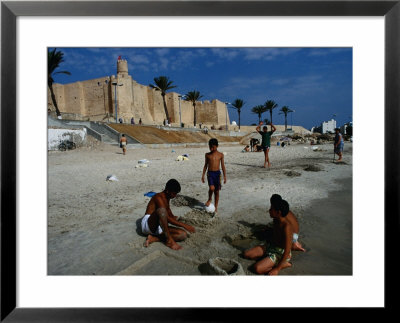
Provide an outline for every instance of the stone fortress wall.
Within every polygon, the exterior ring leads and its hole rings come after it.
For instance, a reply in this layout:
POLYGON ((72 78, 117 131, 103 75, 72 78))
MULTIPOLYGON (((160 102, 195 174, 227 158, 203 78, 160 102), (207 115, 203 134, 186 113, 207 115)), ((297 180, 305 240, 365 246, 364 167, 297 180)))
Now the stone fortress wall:
MULTIPOLYGON (((53 86, 59 110, 64 118, 71 118, 95 121, 115 122, 116 111, 115 100, 115 91, 117 91, 117 119, 122 118, 125 123, 130 123, 130 119, 134 117, 136 125, 141 117, 143 124, 150 124, 159 125, 163 123, 165 115, 162 97, 160 92, 136 82, 128 73, 128 64, 126 60, 117 60, 117 76, 110 76, 62 85, 54 82, 53 86), (112 83, 123 84, 117 87, 112 83)), ((230 122, 225 103, 215 99, 211 101, 196 102, 196 123, 209 126, 213 125, 217 128, 230 122)), ((171 119, 171 123, 178 126, 180 121, 179 112, 179 94, 175 92, 168 92, 165 97, 169 114, 171 119)), ((191 102, 181 100, 181 121, 187 126, 193 126, 194 119, 193 106, 191 102)), ((48 89, 48 107, 51 111, 55 110, 48 89)))

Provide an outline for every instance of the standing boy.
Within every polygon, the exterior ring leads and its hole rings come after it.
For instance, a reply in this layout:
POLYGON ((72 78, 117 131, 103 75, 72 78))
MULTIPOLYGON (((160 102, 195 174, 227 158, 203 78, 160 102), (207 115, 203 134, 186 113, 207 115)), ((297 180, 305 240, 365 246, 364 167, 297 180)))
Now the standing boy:
POLYGON ((260 134, 262 138, 262 142, 261 145, 264 152, 265 157, 264 166, 262 167, 266 168, 267 163, 268 165, 268 169, 270 166, 269 155, 268 155, 270 147, 271 138, 272 134, 276 131, 276 129, 272 123, 270 123, 271 127, 271 131, 268 131, 268 127, 266 125, 263 127, 263 131, 260 131, 261 126, 263 123, 262 120, 256 128, 256 131, 260 134))
POLYGON ((174 227, 169 226, 168 223, 178 227, 181 227, 192 233, 195 233, 195 228, 187 224, 177 221, 177 217, 174 216, 170 208, 169 200, 175 198, 181 189, 179 182, 174 179, 170 179, 166 184, 164 191, 153 196, 149 202, 146 209, 145 215, 142 219, 141 224, 142 233, 148 235, 144 245, 147 248, 152 242, 164 241, 168 247, 174 250, 182 249, 182 247, 175 242, 187 239, 187 234, 184 230, 174 227))
POLYGON ((121 147, 123 151, 123 155, 125 155, 126 154, 127 140, 124 134, 122 134, 120 141, 120 149, 121 147))
POLYGON ((221 177, 220 165, 223 172, 224 184, 226 183, 226 171, 224 163, 224 155, 217 150, 218 146, 218 140, 214 138, 209 140, 209 146, 210 152, 205 154, 205 162, 201 179, 204 184, 205 180, 204 177, 207 169, 208 169, 207 174, 208 186, 209 184, 208 200, 204 205, 209 206, 212 201, 212 195, 214 194, 215 215, 217 215, 219 196, 219 192, 221 188, 221 184, 220 175, 221 177))

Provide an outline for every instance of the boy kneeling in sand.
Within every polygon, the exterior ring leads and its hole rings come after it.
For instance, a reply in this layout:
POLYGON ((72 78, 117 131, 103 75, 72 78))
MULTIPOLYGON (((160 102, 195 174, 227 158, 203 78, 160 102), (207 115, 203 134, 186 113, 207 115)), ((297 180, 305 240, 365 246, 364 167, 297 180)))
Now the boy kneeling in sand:
POLYGON ((142 233, 148 235, 148 236, 143 246, 148 247, 152 242, 164 241, 167 246, 175 250, 182 249, 182 247, 175 242, 187 239, 187 233, 181 229, 169 226, 168 222, 175 226, 181 227, 192 233, 195 233, 195 228, 187 224, 177 221, 177 217, 174 216, 170 208, 169 203, 170 199, 174 199, 181 189, 179 182, 174 179, 170 179, 166 184, 166 186, 163 192, 158 193, 152 197, 147 206, 145 215, 142 219, 141 223, 142 233))
POLYGON ((272 242, 268 246, 264 245, 260 245, 252 248, 244 252, 244 257, 250 259, 257 259, 261 257, 266 256, 265 258, 255 263, 254 268, 256 273, 259 274, 277 275, 280 270, 291 266, 290 262, 291 256, 291 250, 294 244, 296 244, 295 250, 300 250, 305 251, 297 241, 299 228, 297 220, 289 209, 289 204, 277 194, 274 194, 271 198, 271 206, 269 210, 269 214, 273 220, 273 225, 272 242), (294 238, 296 238, 296 242, 294 243, 294 238))

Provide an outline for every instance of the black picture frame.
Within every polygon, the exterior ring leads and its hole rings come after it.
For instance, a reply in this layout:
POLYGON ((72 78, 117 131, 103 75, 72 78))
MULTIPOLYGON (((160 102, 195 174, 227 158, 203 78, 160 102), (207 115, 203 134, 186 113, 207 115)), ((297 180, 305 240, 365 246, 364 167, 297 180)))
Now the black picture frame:
MULTIPOLYGON (((392 242, 399 232, 399 147, 400 137, 398 128, 400 104, 400 0, 390 1, 274 1, 263 0, 259 1, 103 1, 99 2, 87 1, 1 1, 1 8, 1 286, 1 321, 8 322, 129 322, 145 322, 234 321, 238 321, 244 311, 251 311, 251 317, 266 315, 265 309, 223 308, 156 308, 51 308, 16 308, 17 293, 16 288, 16 181, 17 161, 15 141, 17 128, 16 119, 16 20, 18 16, 383 16, 385 20, 385 127, 384 131, 385 153, 385 185, 385 305, 384 310, 390 310, 393 306, 390 289, 398 285, 398 275, 391 275, 389 263, 397 256, 394 249, 397 244, 392 242)), ((370 130, 376 133, 373 124, 370 130)), ((370 268, 372 276, 374 268, 370 268)))

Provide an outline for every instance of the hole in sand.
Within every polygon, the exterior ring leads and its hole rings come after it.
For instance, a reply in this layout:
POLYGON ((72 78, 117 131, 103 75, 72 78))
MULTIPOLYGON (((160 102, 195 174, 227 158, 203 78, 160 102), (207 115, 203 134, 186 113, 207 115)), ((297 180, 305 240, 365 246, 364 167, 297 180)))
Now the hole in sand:
POLYGON ((315 172, 322 171, 322 168, 320 166, 316 165, 309 165, 305 167, 304 170, 307 171, 311 171, 315 172))
POLYGON ((217 258, 211 258, 208 262, 209 267, 208 265, 209 274, 220 275, 243 275, 245 274, 241 265, 236 261, 232 259, 216 257, 217 258))
POLYGON ((289 177, 292 177, 301 176, 301 173, 294 171, 288 171, 284 172, 285 175, 289 177))

